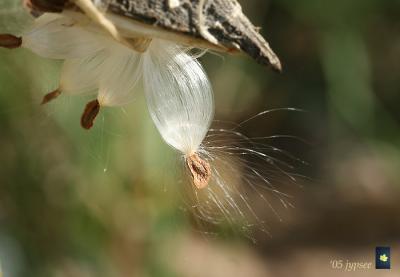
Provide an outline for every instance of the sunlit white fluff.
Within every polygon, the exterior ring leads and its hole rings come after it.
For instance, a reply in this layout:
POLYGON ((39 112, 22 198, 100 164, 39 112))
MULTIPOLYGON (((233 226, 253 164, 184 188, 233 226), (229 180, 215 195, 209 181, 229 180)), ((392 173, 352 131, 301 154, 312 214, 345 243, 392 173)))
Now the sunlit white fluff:
POLYGON ((120 45, 115 45, 108 50, 108 56, 103 65, 102 64, 103 70, 99 83, 98 99, 101 105, 110 106, 121 106, 129 102, 136 89, 136 85, 142 74, 142 68, 141 64, 140 53, 135 52, 132 50, 120 45))
POLYGON ((45 14, 35 19, 31 27, 22 34, 22 47, 26 48, 38 55, 46 58, 66 60, 67 59, 84 58, 94 53, 103 49, 107 46, 107 40, 104 36, 90 32, 81 26, 73 19, 57 14, 45 14))
POLYGON ((73 95, 87 93, 98 93, 99 103, 103 106, 119 106, 127 103, 132 97, 133 88, 141 75, 140 59, 138 53, 116 42, 86 20, 80 21, 57 14, 44 14, 33 21, 32 25, 22 34, 22 47, 26 48, 40 56, 47 58, 64 60, 61 72, 59 89, 60 93, 73 95))
MULTIPOLYGON (((154 122, 163 139, 171 146, 182 154, 184 167, 188 177, 188 182, 182 185, 188 197, 188 207, 200 222, 206 222, 214 224, 229 224, 241 233, 253 239, 252 232, 256 229, 268 233, 268 229, 264 220, 266 212, 280 218, 275 207, 277 203, 286 208, 292 206, 290 196, 282 192, 287 184, 296 183, 295 175, 290 173, 293 169, 291 162, 302 162, 289 154, 266 143, 267 138, 250 139, 234 129, 209 129, 214 113, 214 105, 211 87, 207 77, 198 62, 186 52, 176 47, 162 47, 169 44, 153 44, 143 57, 143 61, 146 96, 150 113, 154 122), (263 208, 263 213, 258 210, 257 205, 263 208)), ((280 136, 269 137, 275 139, 280 136)))
MULTIPOLYGON (((293 190, 293 185, 297 185, 303 176, 295 174, 295 166, 303 164, 304 162, 285 151, 273 146, 271 141, 287 136, 274 136, 250 139, 234 128, 231 129, 209 129, 207 134, 199 145, 195 144, 190 148, 195 152, 188 154, 178 149, 183 155, 181 166, 183 170, 183 181, 178 189, 184 192, 187 210, 194 216, 200 226, 207 225, 223 226, 228 225, 236 233, 246 236, 250 239, 254 240, 254 232, 260 231, 270 235, 270 231, 267 224, 267 220, 282 220, 282 212, 292 206, 292 198, 288 192, 293 190), (209 177, 206 183, 199 186, 195 180, 195 176, 188 163, 193 155, 204 163, 208 165, 209 170, 205 172, 209 177)), ((172 124, 158 129, 165 140, 170 140, 169 136, 173 137, 174 143, 185 146, 190 136, 184 128, 180 128, 180 124, 191 119, 185 116, 190 111, 183 107, 183 112, 176 111, 170 121, 168 115, 161 112, 160 116, 165 118, 164 124, 172 124), (175 134, 171 135, 169 131, 162 133, 166 130, 175 130, 175 134), (174 126, 175 122, 179 122, 178 126, 174 126), (177 120, 179 113, 181 118, 177 120)), ((170 101, 181 101, 171 97, 170 101)), ((191 100, 196 103, 196 98, 191 100)), ((210 227, 205 227, 208 231, 210 227)))
POLYGON ((132 97, 138 80, 143 76, 144 86, 148 96, 148 105, 156 107, 150 109, 154 122, 161 128, 172 125, 163 123, 162 113, 168 113, 172 116, 178 110, 185 106, 190 110, 189 118, 190 126, 185 122, 178 123, 179 117, 175 118, 177 125, 186 130, 188 137, 183 138, 186 142, 180 145, 181 138, 173 138, 173 134, 180 135, 178 131, 171 129, 163 131, 172 134, 164 137, 168 143, 185 153, 193 152, 200 144, 206 133, 212 118, 213 105, 212 100, 212 91, 206 75, 195 58, 186 53, 186 49, 173 43, 157 39, 146 42, 147 51, 139 52, 118 41, 86 19, 78 16, 70 18, 63 15, 53 14, 43 14, 24 33, 22 37, 22 46, 45 58, 63 59, 64 63, 61 73, 59 89, 56 94, 52 93, 46 96, 44 104, 61 94, 70 94, 95 93, 100 106, 120 106, 126 104, 132 97), (181 102, 177 105, 166 105, 171 97, 180 97, 181 102), (187 99, 199 99, 199 101, 189 108, 193 103, 187 99), (196 107, 207 106, 206 112, 196 107), (200 90, 205 98, 200 98, 200 90))
POLYGON ((165 41, 154 41, 149 48, 147 52, 143 54, 143 65, 145 89, 149 110, 153 120, 165 141, 170 145, 186 155, 192 154, 196 152, 207 133, 213 117, 214 106, 212 89, 207 77, 198 61, 192 57, 181 48, 165 41))
POLYGON ((99 86, 98 81, 100 77, 103 73, 103 69, 102 69, 106 59, 106 51, 99 51, 95 53, 84 58, 80 58, 70 59, 65 60, 62 66, 60 77, 59 88, 61 92, 67 94, 72 95, 90 93, 95 93, 98 89, 99 86))
POLYGON ((205 222, 217 225, 226 224, 236 227, 234 231, 254 239, 254 231, 261 231, 270 235, 267 220, 277 220, 282 221, 283 214, 286 209, 293 206, 290 193, 303 177, 295 173, 295 168, 305 162, 285 151, 273 146, 273 141, 287 136, 274 136, 254 138, 250 138, 239 132, 236 128, 230 129, 210 129, 198 152, 200 157, 211 165, 211 178, 208 186, 201 190, 184 190, 190 202, 188 208, 196 217, 200 223, 205 222))
POLYGON ((223 130, 209 130, 214 114, 214 105, 211 87, 207 77, 198 61, 183 48, 173 43, 154 38, 144 53, 138 52, 110 37, 90 23, 59 15, 45 14, 38 19, 23 33, 22 46, 43 57, 64 60, 60 81, 60 92, 68 94, 94 93, 98 103, 90 102, 85 111, 89 120, 93 120, 100 106, 120 106, 130 101, 138 80, 143 76, 144 86, 150 114, 162 137, 168 144, 182 153, 184 164, 189 173, 189 179, 194 186, 185 186, 191 197, 192 202, 189 206, 198 218, 205 221, 218 224, 225 222, 242 228, 245 232, 256 225, 265 231, 263 222, 252 202, 251 193, 255 194, 274 212, 268 194, 280 201, 284 206, 288 206, 287 196, 273 186, 280 174, 293 181, 292 177, 268 151, 277 152, 261 143, 255 143, 236 132, 231 132, 241 144, 234 144, 229 140, 221 139, 228 132, 223 130), (244 142, 250 145, 243 146, 244 142))

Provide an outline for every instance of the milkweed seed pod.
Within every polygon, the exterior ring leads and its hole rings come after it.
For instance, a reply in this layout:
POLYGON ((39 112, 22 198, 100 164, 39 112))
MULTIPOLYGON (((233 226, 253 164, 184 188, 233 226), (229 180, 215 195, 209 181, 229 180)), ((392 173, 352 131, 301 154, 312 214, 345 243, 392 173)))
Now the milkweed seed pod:
MULTIPOLYGON (((46 14, 40 15, 21 37, 6 34, 0 35, 0 46, 8 48, 24 47, 45 58, 60 59, 65 60, 60 80, 60 87, 44 96, 42 103, 47 103, 62 94, 76 94, 98 92, 97 98, 87 105, 81 119, 82 126, 87 129, 91 128, 101 106, 120 106, 130 101, 135 84, 142 74, 141 57, 146 52, 158 55, 158 51, 147 51, 153 45, 152 40, 167 41, 159 38, 175 39, 172 33, 165 33, 153 30, 151 26, 136 25, 135 20, 129 20, 125 17, 115 16, 123 5, 117 1, 99 0, 92 2, 88 0, 75 0, 71 1, 55 0, 26 0, 24 4, 34 11, 51 12, 64 12, 60 14, 46 14), (85 14, 78 12, 76 8, 72 8, 75 3, 85 14)), ((270 64, 277 69, 281 69, 279 60, 259 34, 254 34, 254 28, 241 11, 240 5, 235 0, 225 0, 207 1, 190 1, 188 9, 197 10, 197 17, 195 21, 197 28, 197 37, 201 37, 214 47, 225 48, 228 36, 231 41, 230 47, 246 50, 247 40, 242 36, 240 41, 233 41, 240 37, 238 32, 233 36, 229 34, 218 35, 209 23, 211 19, 207 17, 209 9, 214 7, 221 13, 215 22, 219 23, 223 22, 233 24, 237 30, 249 30, 253 39, 250 45, 256 41, 258 46, 252 50, 257 49, 256 59, 262 63, 270 64), (231 11, 230 18, 226 17, 227 11, 231 11)), ((181 18, 183 5, 178 0, 173 3, 169 2, 167 10, 163 11, 162 16, 181 18)), ((146 1, 132 2, 128 1, 132 9, 136 8, 142 13, 146 14, 151 7, 161 14, 157 5, 146 6, 146 1)), ((180 33, 187 37, 196 37, 196 33, 188 32, 180 19, 180 33)), ((149 79, 145 75, 145 86, 151 86, 149 79)), ((164 25, 165 29, 170 31, 177 27, 164 25)))
POLYGON ((190 48, 181 44, 226 51, 243 50, 262 64, 270 64, 277 69, 281 69, 279 60, 241 11, 240 6, 235 0, 195 1, 167 1, 168 5, 160 5, 158 0, 99 1, 77 0, 69 2, 62 0, 28 0, 24 2, 36 17, 18 34, 0 34, 0 47, 12 49, 21 47, 26 48, 44 58, 63 60, 58 89, 45 95, 42 104, 47 103, 61 95, 94 94, 94 99, 87 103, 81 118, 81 126, 90 130, 102 106, 122 106, 131 100, 138 82, 142 80, 150 114, 159 132, 166 143, 181 153, 184 168, 192 186, 186 186, 194 203, 191 208, 200 219, 217 224, 224 222, 239 226, 246 232, 255 225, 267 231, 244 187, 257 195, 275 213, 266 194, 271 195, 286 207, 290 206, 289 197, 273 186, 277 172, 285 176, 291 181, 295 181, 294 177, 285 169, 285 165, 268 153, 279 150, 252 140, 233 130, 218 130, 210 129, 214 114, 214 102, 212 88, 207 76, 195 56, 191 55, 190 48), (235 138, 231 141, 221 139, 227 134, 235 138), (194 26, 189 26, 188 19, 193 19, 194 26), (187 11, 194 11, 193 15, 188 15, 187 11), (81 8, 79 12, 73 4, 81 8), (258 161, 257 167, 252 160, 258 161))
MULTIPOLYGON (((219 51, 233 53, 242 51, 250 56, 258 63, 271 66, 277 70, 281 70, 281 62, 259 31, 244 14, 240 5, 237 0, 140 0, 93 0, 92 2, 107 12, 107 16, 124 37, 147 37, 164 39, 192 47, 211 49, 219 51)), ((75 4, 82 8, 81 3, 89 0, 26 0, 29 6, 39 11, 52 12, 76 12, 75 4)))

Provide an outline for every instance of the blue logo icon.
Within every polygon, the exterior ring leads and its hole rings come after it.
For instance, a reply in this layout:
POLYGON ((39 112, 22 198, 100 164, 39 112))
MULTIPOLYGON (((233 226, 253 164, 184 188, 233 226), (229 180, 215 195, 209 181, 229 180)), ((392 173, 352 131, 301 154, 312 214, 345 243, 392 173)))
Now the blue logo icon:
POLYGON ((376 247, 376 254, 375 259, 376 265, 376 269, 389 269, 391 268, 390 255, 390 247, 376 247))

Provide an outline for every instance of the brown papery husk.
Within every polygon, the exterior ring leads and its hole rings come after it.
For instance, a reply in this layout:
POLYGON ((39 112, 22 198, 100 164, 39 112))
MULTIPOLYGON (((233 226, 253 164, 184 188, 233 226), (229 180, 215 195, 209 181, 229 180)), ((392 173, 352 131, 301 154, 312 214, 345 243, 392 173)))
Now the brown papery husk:
POLYGON ((206 161, 200 158, 198 154, 194 153, 186 158, 186 163, 193 179, 193 183, 197 189, 203 189, 207 187, 210 181, 212 175, 211 170, 210 164, 206 161))

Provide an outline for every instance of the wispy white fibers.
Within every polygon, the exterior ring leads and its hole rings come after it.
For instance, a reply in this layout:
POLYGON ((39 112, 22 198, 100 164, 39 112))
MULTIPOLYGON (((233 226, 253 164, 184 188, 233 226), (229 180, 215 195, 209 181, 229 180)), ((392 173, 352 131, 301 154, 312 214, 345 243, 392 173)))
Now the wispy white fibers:
POLYGON ((121 45, 116 45, 108 50, 108 56, 103 66, 104 70, 99 82, 99 89, 98 98, 100 105, 111 106, 121 106, 127 103, 131 99, 135 89, 135 87, 139 79, 142 75, 142 69, 140 55, 141 54, 121 45))
POLYGON ((101 106, 119 106, 125 104, 130 100, 133 89, 141 75, 140 61, 139 54, 131 49, 121 45, 103 33, 95 29, 93 25, 87 23, 83 24, 72 19, 62 16, 45 14, 35 22, 35 26, 23 38, 23 42, 22 46, 28 48, 43 57, 64 59, 64 64, 61 72, 60 89, 63 93, 72 94, 79 94, 89 92, 98 92, 98 99, 101 106))
POLYGON ((151 40, 147 39, 134 40, 135 46, 141 48, 137 51, 128 45, 117 40, 83 15, 75 15, 71 18, 61 14, 45 13, 33 21, 23 32, 21 37, 9 34, 0 34, 0 46, 11 49, 21 47, 27 48, 41 57, 55 59, 60 59, 64 61, 60 78, 59 87, 54 91, 50 92, 43 97, 42 105, 63 94, 73 95, 87 93, 97 94, 95 100, 88 103, 81 120, 82 126, 87 129, 91 128, 94 120, 101 106, 120 106, 129 102, 132 98, 136 83, 142 75, 143 70, 141 57, 142 51, 147 48, 151 40))
POLYGON ((127 103, 132 97, 135 86, 142 73, 140 53, 115 40, 103 30, 98 28, 95 24, 83 16, 77 15, 71 18, 58 14, 43 14, 32 22, 22 34, 22 38, 7 34, 0 35, 0 45, 9 49, 21 47, 27 48, 41 57, 64 60, 61 72, 59 85, 58 89, 45 95, 42 102, 44 104, 63 94, 73 95, 87 93, 96 94, 96 100, 87 104, 91 107, 90 112, 86 106, 81 123, 86 122, 83 127, 89 129, 93 124, 95 118, 101 106, 120 106, 127 103))
POLYGON ((143 54, 143 65, 145 89, 149 110, 153 120, 165 141, 173 147, 186 155, 190 155, 196 152, 207 133, 213 117, 214 109, 213 95, 210 83, 200 64, 180 47, 166 41, 158 40, 152 43, 147 52, 143 54))
POLYGON ((214 110, 213 96, 210 84, 205 73, 199 63, 183 49, 162 41, 157 41, 152 43, 149 49, 143 56, 143 65, 146 96, 149 110, 153 120, 163 139, 171 146, 182 153, 189 182, 183 185, 189 200, 188 207, 199 220, 215 224, 229 224, 236 230, 252 238, 251 233, 256 229, 267 232, 267 228, 263 220, 265 213, 272 214, 280 219, 274 206, 279 203, 283 208, 291 207, 290 196, 280 191, 285 184, 296 182, 296 178, 290 173, 292 169, 291 162, 298 160, 289 154, 258 139, 252 140, 234 130, 216 129, 209 129, 213 118, 214 110))
POLYGON ((60 77, 59 90, 69 95, 89 93, 97 92, 99 85, 99 80, 101 75, 104 74, 104 66, 106 59, 108 53, 104 50, 93 53, 87 57, 78 59, 79 58, 65 60, 62 67, 60 77))
POLYGON ((228 224, 235 226, 234 230, 253 239, 253 232, 259 230, 269 234, 266 218, 281 221, 281 212, 291 206, 292 197, 286 192, 293 189, 293 185, 297 185, 302 176, 294 174, 295 166, 305 163, 285 151, 271 145, 272 141, 286 136, 274 136, 250 139, 235 129, 210 129, 199 151, 203 159, 209 163, 212 171, 210 183, 204 190, 194 190, 186 189, 186 195, 191 201, 189 208, 200 221, 216 224, 228 224))
POLYGON ((102 35, 87 31, 74 20, 58 14, 44 14, 35 20, 33 25, 26 31, 22 34, 22 47, 26 48, 40 56, 53 59, 65 59, 84 58, 94 53, 103 49, 107 46, 107 39, 102 35))
MULTIPOLYGON (((189 50, 174 43, 154 38, 140 38, 129 40, 130 45, 120 40, 118 34, 110 35, 114 29, 107 28, 104 24, 100 27, 83 16, 75 14, 71 18, 64 15, 43 14, 22 32, 22 38, 8 34, 0 35, 0 47, 11 48, 24 47, 43 57, 63 60, 59 88, 44 97, 43 103, 50 101, 62 93, 71 94, 93 93, 94 99, 87 104, 81 118, 81 125, 87 129, 91 128, 102 106, 121 106, 130 100, 134 92, 138 80, 142 77, 149 110, 152 118, 163 139, 172 147, 182 153, 185 168, 190 180, 186 187, 190 194, 192 201, 191 207, 199 219, 218 224, 226 222, 236 226, 241 226, 243 230, 251 229, 253 225, 264 226, 250 194, 254 194, 265 203, 261 208, 269 207, 275 213, 268 195, 288 207, 287 196, 281 193, 273 185, 281 175, 293 182, 293 178, 287 171, 286 164, 273 157, 268 151, 279 152, 277 148, 270 148, 258 142, 254 142, 236 132, 209 130, 214 114, 214 103, 212 90, 208 78, 196 58, 189 54, 189 50), (222 139, 228 132, 235 137, 232 141, 222 139), (242 142, 235 145, 234 140, 242 142)), ((93 19, 108 20, 92 8, 90 0, 78 1, 89 8, 93 19)), ((95 1, 102 4, 107 1, 95 1)))

